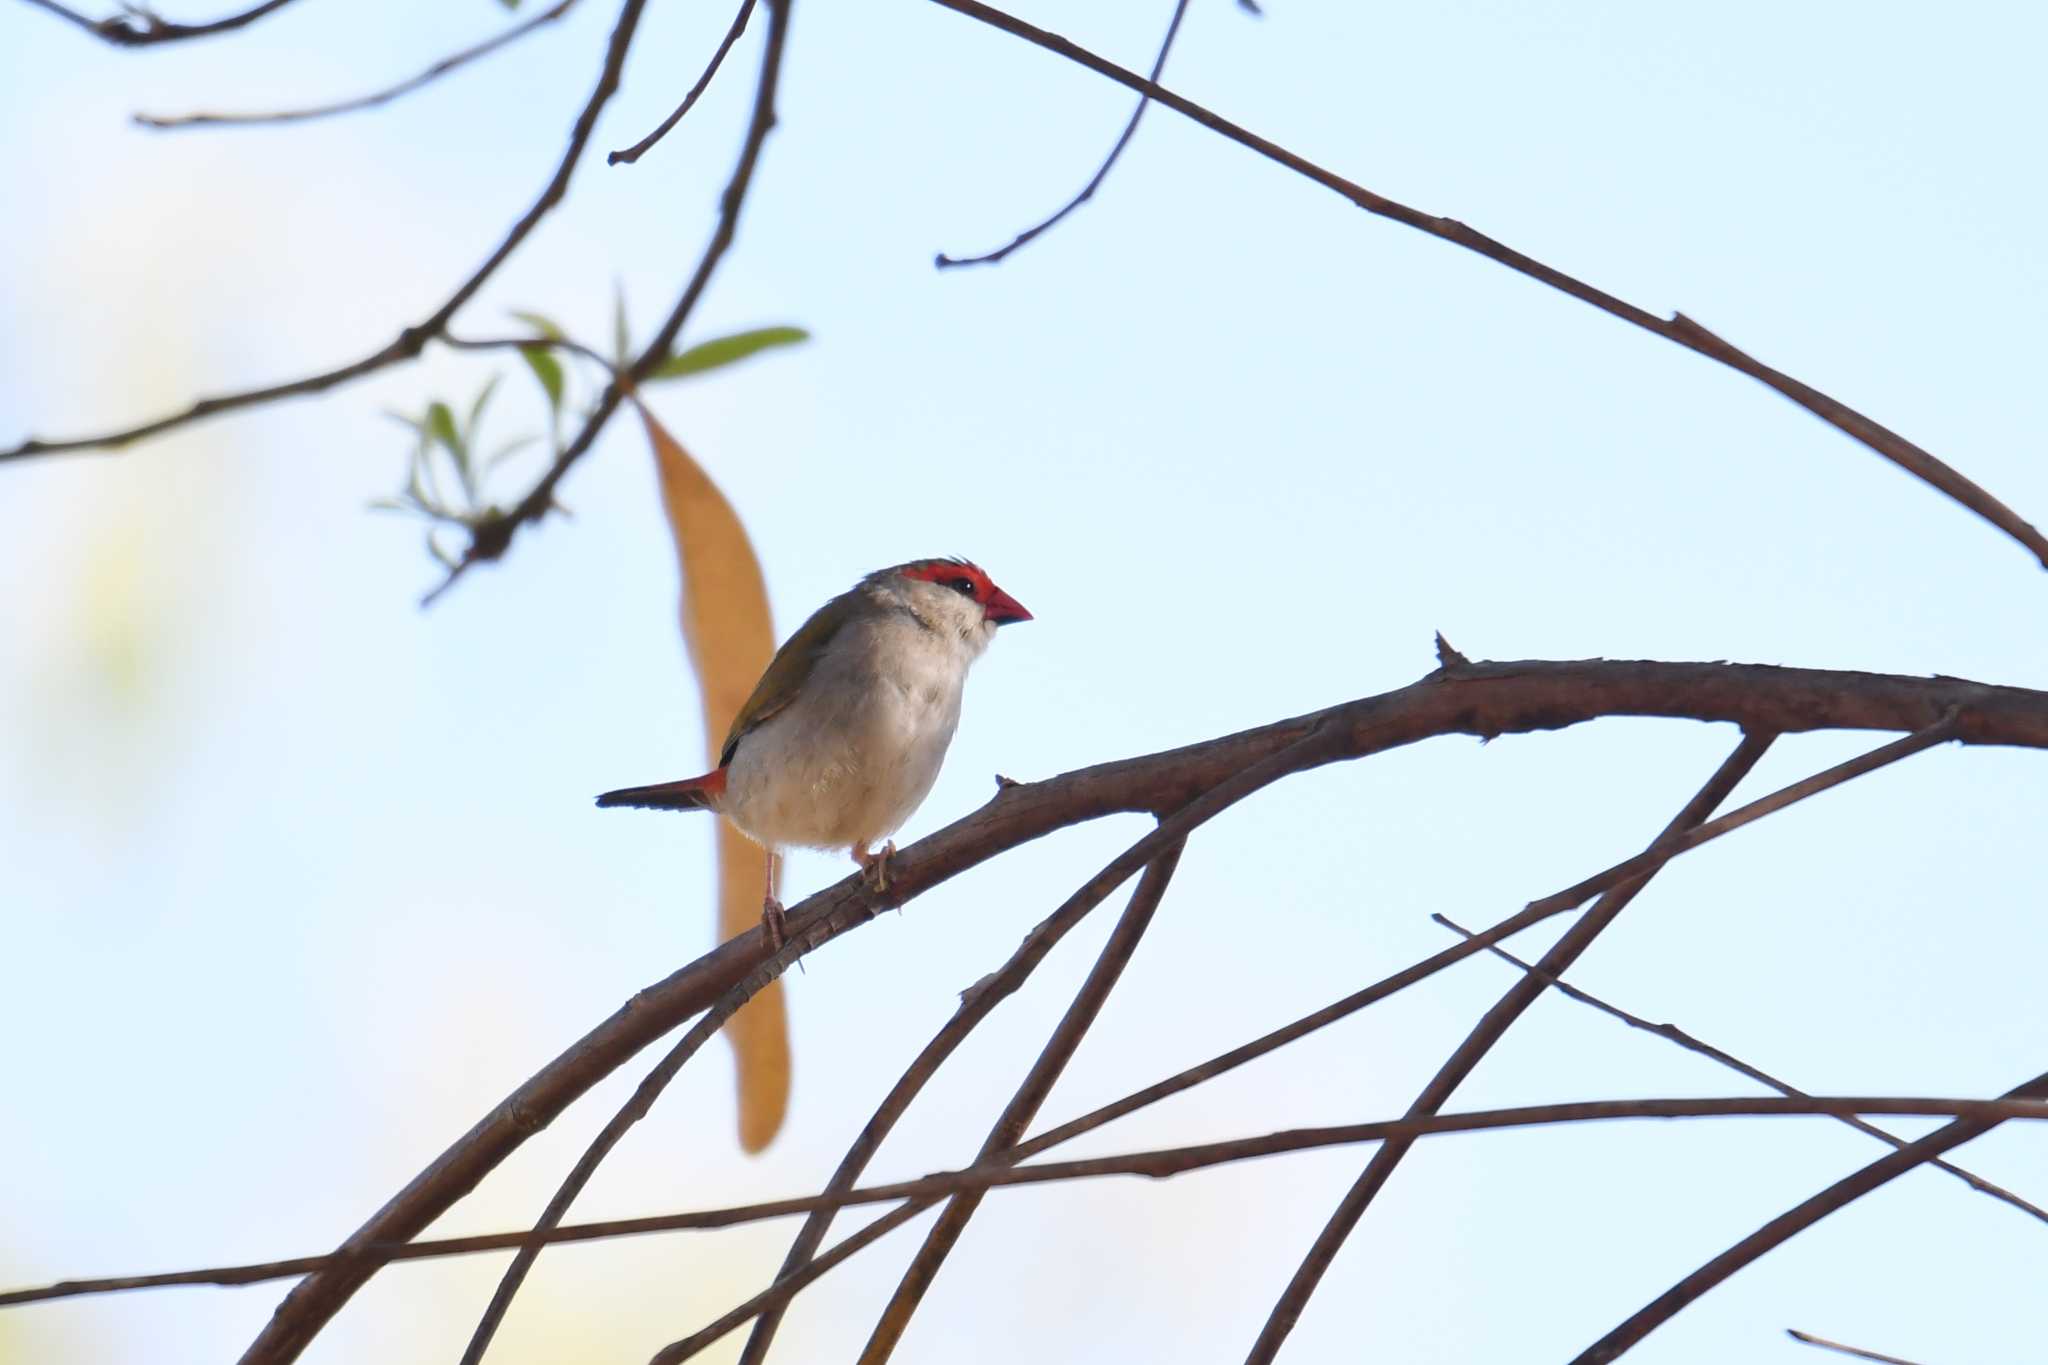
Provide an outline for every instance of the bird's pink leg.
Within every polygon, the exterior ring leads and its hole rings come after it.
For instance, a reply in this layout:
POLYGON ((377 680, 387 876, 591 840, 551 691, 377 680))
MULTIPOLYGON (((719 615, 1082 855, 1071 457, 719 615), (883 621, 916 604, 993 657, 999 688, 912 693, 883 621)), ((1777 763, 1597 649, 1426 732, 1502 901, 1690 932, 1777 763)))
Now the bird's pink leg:
POLYGON ((850 850, 852 858, 860 867, 865 881, 877 892, 886 890, 889 883, 888 868, 889 860, 897 850, 893 841, 886 841, 879 852, 869 852, 863 844, 855 844, 850 850))
POLYGON ((762 912, 763 930, 771 953, 780 951, 786 941, 784 908, 774 895, 775 852, 770 847, 765 854, 767 858, 762 912))

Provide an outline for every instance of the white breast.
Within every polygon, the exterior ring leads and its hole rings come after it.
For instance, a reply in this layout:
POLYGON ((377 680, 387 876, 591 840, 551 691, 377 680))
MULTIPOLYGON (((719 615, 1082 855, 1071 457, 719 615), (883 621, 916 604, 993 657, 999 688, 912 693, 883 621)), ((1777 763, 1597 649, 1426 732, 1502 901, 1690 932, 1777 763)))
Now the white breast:
POLYGON ((965 674, 983 641, 962 639, 958 632, 932 629, 906 610, 892 610, 848 623, 825 651, 796 701, 743 738, 729 768, 724 813, 747 835, 767 845, 846 848, 876 842, 899 828, 915 811, 933 786, 958 722, 965 674))

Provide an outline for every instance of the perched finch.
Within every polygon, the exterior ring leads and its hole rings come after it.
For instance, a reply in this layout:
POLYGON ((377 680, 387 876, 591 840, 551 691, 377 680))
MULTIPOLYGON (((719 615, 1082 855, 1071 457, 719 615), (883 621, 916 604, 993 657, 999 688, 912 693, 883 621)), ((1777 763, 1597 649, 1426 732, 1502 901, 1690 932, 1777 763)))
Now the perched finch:
POLYGON ((870 846, 900 828, 930 792, 958 723, 965 675, 1002 625, 1033 618, 972 562, 930 558, 879 570, 820 608, 783 644, 732 723, 715 770, 696 778, 606 792, 597 805, 716 811, 766 849, 771 875, 763 908, 764 928, 772 948, 783 943, 783 909, 773 896, 772 871, 777 850, 788 847, 846 848, 877 890, 886 888, 893 842, 874 852, 870 846))

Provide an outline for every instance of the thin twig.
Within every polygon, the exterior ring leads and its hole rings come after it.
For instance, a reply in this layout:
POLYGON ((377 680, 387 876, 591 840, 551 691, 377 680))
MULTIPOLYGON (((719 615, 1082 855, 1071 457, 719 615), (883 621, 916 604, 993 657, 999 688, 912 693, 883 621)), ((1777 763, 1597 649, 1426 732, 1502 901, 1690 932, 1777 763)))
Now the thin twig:
POLYGON ((1900 1357, 1880 1353, 1848 1345, 1794 1329, 1787 1329, 1787 1335, 1795 1341, 1861 1359, 1878 1362, 1882 1365, 1915 1365, 1915 1363, 1900 1357))
POLYGON ((617 373, 612 359, 594 348, 571 338, 541 335, 479 338, 460 337, 444 333, 439 339, 442 344, 457 350, 478 351, 537 348, 567 351, 593 362, 610 376, 617 373))
MULTIPOLYGON (((1003 1000, 1014 994, 1054 947, 1094 906, 1074 912, 1064 905, 1036 925, 1006 962, 962 992, 957 1011, 912 1061, 856 1137, 824 1189, 829 1194, 852 1189, 885 1138, 940 1067, 1003 1000)), ((833 1221, 834 1209, 820 1209, 812 1214, 801 1228, 774 1279, 781 1281, 814 1257, 833 1221)), ((740 1365, 760 1365, 783 1318, 780 1308, 762 1313, 740 1357, 740 1365)))
MULTIPOLYGON (((1126 911, 1041 1052, 986 1135, 975 1165, 1001 1163, 1022 1137, 1096 1018, 1149 926, 1178 863, 1183 845, 1171 845, 1147 870, 1126 911)), ((886 1307, 860 1357, 860 1365, 880 1365, 889 1358, 933 1280, 980 1203, 980 1192, 955 1195, 927 1236, 886 1307)))
MULTIPOLYGON (((1677 1313, 1747 1265, 1825 1217, 1902 1174, 1996 1128, 1998 1118, 1959 1118, 1861 1169, 1773 1219, 1693 1272, 1576 1357, 1572 1365, 1602 1365, 1618 1357, 1677 1313)), ((2048 1097, 2048 1071, 2006 1092, 2005 1099, 2038 1100, 2048 1097)))
POLYGON ((32 4, 66 20, 115 46, 138 47, 213 35, 241 28, 283 7, 291 0, 266 0, 250 9, 218 20, 197 24, 186 24, 166 21, 138 6, 124 6, 124 14, 96 20, 53 0, 27 0, 32 4))
MULTIPOLYGON (((1530 975, 1539 976, 1563 995, 1618 1020, 1632 1028, 1653 1034, 1713 1061, 1789 1097, 1804 1097, 1809 1094, 1670 1023, 1655 1023, 1591 994, 1582 988, 1542 972, 1539 967, 1498 946, 1492 946, 1492 954, 1530 975)), ((1952 1175, 1979 1192, 2006 1203, 2036 1219, 2048 1223, 2048 1211, 2021 1196, 1946 1160, 1934 1160, 1927 1164, 1952 1175)), ((1908 1141, 1853 1115, 1841 1119, 1846 1125, 1899 1149, 1908 1141)), ((1468 939, 1476 935, 1441 913, 1432 913, 1431 920, 1468 939)))
POLYGON ((776 98, 792 0, 768 0, 769 23, 750 121, 733 172, 721 197, 717 225, 675 306, 622 380, 618 376, 601 391, 583 425, 529 492, 510 510, 470 527, 471 541, 441 584, 425 595, 421 605, 430 605, 476 564, 500 559, 521 527, 544 517, 554 506, 555 489, 571 467, 586 454, 628 390, 646 380, 668 358, 678 336, 735 237, 742 208, 767 137, 777 122, 776 98))
MULTIPOLYGON (((1330 1218, 1276 1302, 1247 1359, 1265 1365, 1275 1357, 1344 1241, 1410 1147, 1399 1141, 1382 1144, 1330 1218)), ((1437 1113, 1462 1081, 1547 986, 1538 976, 1523 976, 1492 1007, 1415 1098, 1406 1116, 1421 1117, 1437 1113)), ((1746 732, 1740 743, 1650 845, 1649 854, 1675 848, 1684 837, 1696 833, 1761 759, 1776 737, 1771 733, 1746 732)), ((1645 886, 1659 867, 1655 863, 1629 879, 1612 885, 1542 958, 1542 970, 1553 977, 1567 967, 1645 886)))
MULTIPOLYGON (((1033 1165, 1005 1163, 960 1169, 845 1191, 712 1209, 561 1226, 546 1234, 545 1243, 557 1245, 684 1230, 718 1229, 832 1208, 913 1201, 878 1222, 930 1207, 947 1198, 991 1189, 1130 1175, 1162 1179, 1236 1162, 1337 1146, 1524 1128, 1601 1122, 1753 1117, 1794 1118, 1857 1114, 1903 1117, 1950 1117, 1987 1126, 2009 1121, 2048 1122, 2048 1098, 1967 1099, 1951 1097, 1819 1096, 1801 1098, 1743 1096, 1576 1101, 1272 1132, 1244 1138, 1033 1165)), ((367 1246, 361 1251, 202 1272, 89 1281, 78 1280, 0 1294, 0 1307, 123 1289, 197 1284, 245 1284, 326 1267, 351 1258, 386 1263, 519 1249, 534 1235, 524 1229, 409 1243, 367 1246)), ((805 1267, 816 1271, 846 1243, 805 1267)), ((2048 1096, 2048 1074, 2039 1088, 2048 1096)))
POLYGON ((617 90, 621 72, 646 0, 623 0, 597 83, 574 123, 567 146, 549 182, 492 253, 430 316, 404 330, 387 346, 347 365, 284 383, 197 400, 183 410, 124 429, 84 437, 49 440, 32 438, 0 452, 0 462, 55 452, 119 447, 210 417, 287 398, 321 392, 417 356, 524 241, 546 214, 561 202, 602 109, 617 90))
POLYGON ((1361 209, 1471 250, 1625 321, 1756 379, 1984 518, 2016 540, 2048 568, 2048 538, 1999 500, 1934 455, 1857 411, 1748 355, 1681 315, 1664 319, 1508 247, 1454 219, 1431 215, 1368 190, 1071 41, 975 0, 932 0, 936 4, 975 19, 1074 61, 1139 93, 1337 193, 1361 209))
POLYGON ((131 117, 137 125, 162 131, 203 126, 244 126, 308 121, 379 106, 397 99, 510 44, 567 13, 579 0, 560 0, 554 6, 482 42, 442 58, 417 75, 372 93, 322 105, 271 112, 197 113, 167 116, 138 113, 131 117))
POLYGON ((727 54, 745 30, 757 0, 743 0, 729 28, 698 79, 675 110, 654 130, 639 142, 628 148, 612 151, 607 158, 607 165, 636 162, 643 154, 664 137, 686 116, 711 83, 727 54))
MULTIPOLYGON (((934 264, 939 269, 999 262, 1057 224, 1093 197, 1131 140, 1150 101, 1149 95, 1140 93, 1138 102, 1115 144, 1086 185, 1068 202, 1049 217, 1020 233, 1007 245, 980 255, 965 257, 954 257, 944 253, 936 254, 934 264)), ((1155 84, 1162 74, 1190 0, 1176 0, 1175 7, 1149 76, 1155 84)))

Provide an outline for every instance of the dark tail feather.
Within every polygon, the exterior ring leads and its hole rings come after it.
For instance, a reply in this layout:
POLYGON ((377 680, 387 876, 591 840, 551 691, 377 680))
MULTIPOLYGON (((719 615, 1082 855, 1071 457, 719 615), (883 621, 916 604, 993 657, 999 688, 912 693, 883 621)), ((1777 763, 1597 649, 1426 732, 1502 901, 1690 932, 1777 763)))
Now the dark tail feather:
POLYGON ((704 776, 672 782, 620 789, 601 794, 595 799, 598 807, 627 807, 668 810, 715 809, 714 802, 725 788, 725 772, 722 768, 704 776))

